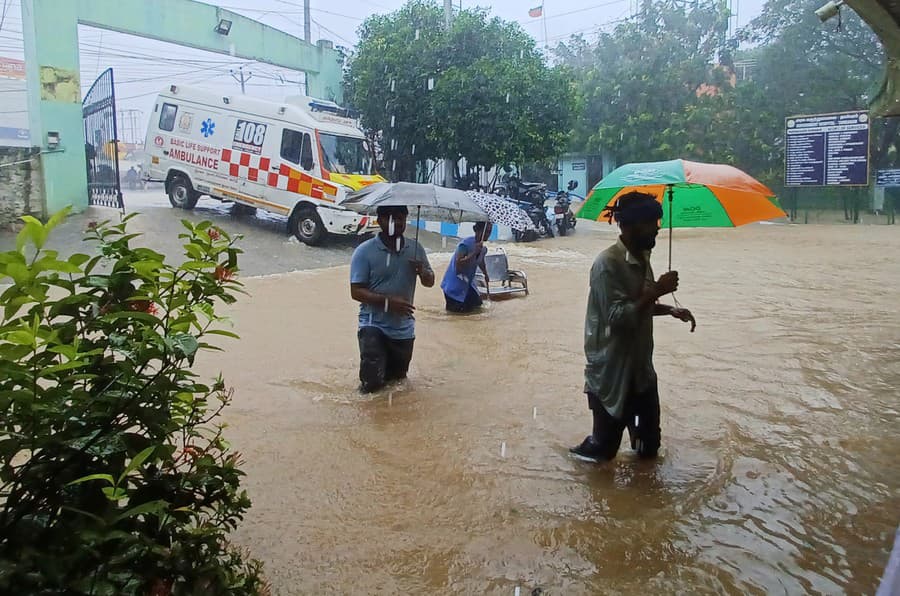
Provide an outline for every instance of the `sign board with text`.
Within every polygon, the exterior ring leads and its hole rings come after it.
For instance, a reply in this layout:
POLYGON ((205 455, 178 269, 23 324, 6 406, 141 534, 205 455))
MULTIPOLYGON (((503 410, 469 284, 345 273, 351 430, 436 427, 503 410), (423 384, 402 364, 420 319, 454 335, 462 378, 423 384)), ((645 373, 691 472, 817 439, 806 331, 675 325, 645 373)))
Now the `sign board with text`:
POLYGON ((876 171, 876 186, 885 187, 900 187, 900 169, 881 169, 876 171))
POLYGON ((788 117, 785 123, 785 186, 868 186, 869 166, 869 138, 870 120, 867 111, 848 112, 788 117))
POLYGON ((0 77, 2 77, 25 80, 25 65, 24 61, 11 58, 0 57, 0 77))

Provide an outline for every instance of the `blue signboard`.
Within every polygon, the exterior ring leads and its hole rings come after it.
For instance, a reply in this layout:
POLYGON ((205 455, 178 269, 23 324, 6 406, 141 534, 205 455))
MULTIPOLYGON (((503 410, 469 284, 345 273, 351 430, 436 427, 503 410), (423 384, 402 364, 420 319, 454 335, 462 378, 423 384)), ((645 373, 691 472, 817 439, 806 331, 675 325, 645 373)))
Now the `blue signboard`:
POLYGON ((867 111, 850 112, 790 117, 786 119, 785 134, 785 186, 864 186, 868 184, 869 131, 870 121, 867 111))
POLYGON ((887 187, 900 187, 900 169, 882 169, 876 171, 876 186, 887 187))
POLYGON ((29 130, 25 129, 10 127, 0 127, 0 139, 12 139, 28 141, 29 139, 29 130))

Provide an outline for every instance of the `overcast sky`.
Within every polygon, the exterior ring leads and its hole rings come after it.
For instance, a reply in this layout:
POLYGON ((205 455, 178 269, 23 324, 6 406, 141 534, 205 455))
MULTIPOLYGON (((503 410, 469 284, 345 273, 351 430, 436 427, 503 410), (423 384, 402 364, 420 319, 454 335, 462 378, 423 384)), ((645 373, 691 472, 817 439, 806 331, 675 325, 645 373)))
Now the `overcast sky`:
MULTIPOLYGON (((247 93, 277 99, 300 92, 301 74, 261 64, 252 64, 223 55, 199 51, 122 34, 80 26, 79 32, 82 87, 84 92, 104 69, 114 67, 118 109, 139 110, 139 127, 143 127, 152 108, 155 95, 161 88, 173 82, 192 83, 233 92, 240 87, 228 72, 243 64, 253 75, 247 86, 247 93)), ((528 9, 541 5, 542 0, 495 0, 491 3, 462 0, 463 8, 481 6, 489 9, 492 14, 518 22, 542 45, 546 39, 551 46, 573 34, 582 33, 588 38, 601 28, 608 30, 634 10, 634 0, 543 0, 545 18, 529 18, 528 9)), ((356 30, 368 14, 394 11, 404 4, 404 0, 311 0, 312 40, 331 39, 337 45, 352 47, 357 39, 356 30)), ((303 9, 301 0, 212 0, 207 3, 230 9, 302 38, 303 34, 303 9)), ((22 58, 22 22, 20 0, 0 0, 0 12, 6 6, 6 15, 0 30, 0 56, 22 58)), ((759 13, 764 0, 731 0, 735 27, 743 26, 759 13)), ((0 96, 0 102, 10 102, 12 98, 0 96)))

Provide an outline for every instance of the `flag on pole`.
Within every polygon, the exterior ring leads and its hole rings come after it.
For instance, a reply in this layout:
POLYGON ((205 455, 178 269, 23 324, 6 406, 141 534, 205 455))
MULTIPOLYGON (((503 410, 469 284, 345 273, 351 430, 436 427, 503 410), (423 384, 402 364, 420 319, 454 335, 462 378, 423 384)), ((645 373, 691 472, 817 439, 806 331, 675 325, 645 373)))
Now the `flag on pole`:
POLYGON ((529 17, 536 18, 540 17, 542 16, 542 12, 543 6, 541 5, 530 9, 528 13, 529 17))

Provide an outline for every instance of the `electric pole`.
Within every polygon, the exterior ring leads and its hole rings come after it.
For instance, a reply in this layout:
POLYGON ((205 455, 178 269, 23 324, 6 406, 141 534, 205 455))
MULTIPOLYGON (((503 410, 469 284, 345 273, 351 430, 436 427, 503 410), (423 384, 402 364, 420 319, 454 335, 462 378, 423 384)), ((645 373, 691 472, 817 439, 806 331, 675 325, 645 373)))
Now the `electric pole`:
POLYGON ((243 70, 243 66, 240 66, 237 74, 234 70, 230 70, 230 74, 236 81, 240 83, 241 89, 242 94, 245 94, 245 83, 249 81, 252 77, 252 72, 247 71, 246 76, 243 70))
POLYGON ((311 25, 310 4, 310 0, 304 0, 303 7, 304 5, 304 35, 306 43, 311 43, 311 25))
MULTIPOLYGON (((454 182, 454 175, 455 164, 453 160, 449 159, 444 159, 444 186, 453 188, 454 182)), ((445 29, 449 32, 451 26, 453 5, 452 7, 452 0, 444 0, 445 29)))
POLYGON ((444 7, 445 27, 448 31, 450 29, 452 17, 452 11, 453 9, 452 4, 452 0, 444 0, 444 7))

